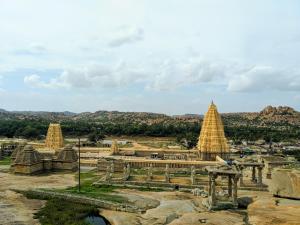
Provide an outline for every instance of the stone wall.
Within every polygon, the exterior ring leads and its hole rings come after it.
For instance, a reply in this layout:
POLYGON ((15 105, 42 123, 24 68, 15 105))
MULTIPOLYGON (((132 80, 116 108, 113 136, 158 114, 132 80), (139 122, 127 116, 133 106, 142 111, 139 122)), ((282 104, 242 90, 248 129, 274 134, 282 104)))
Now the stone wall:
POLYGON ((12 191, 15 191, 24 194, 27 196, 36 198, 41 199, 57 198, 60 199, 67 201, 83 204, 91 205, 96 206, 100 208, 112 210, 117 211, 127 212, 134 213, 141 213, 143 210, 133 205, 118 203, 106 201, 101 199, 97 199, 73 194, 61 193, 49 191, 37 190, 31 190, 27 191, 21 190, 16 190, 16 189, 12 191))
POLYGON ((40 172, 43 170, 43 163, 41 163, 43 162, 31 165, 23 165, 15 164, 13 168, 14 168, 14 173, 25 174, 32 174, 40 172))
POLYGON ((78 166, 78 163, 76 162, 67 162, 55 160, 52 161, 53 169, 56 170, 69 170, 73 171, 77 170, 78 166))

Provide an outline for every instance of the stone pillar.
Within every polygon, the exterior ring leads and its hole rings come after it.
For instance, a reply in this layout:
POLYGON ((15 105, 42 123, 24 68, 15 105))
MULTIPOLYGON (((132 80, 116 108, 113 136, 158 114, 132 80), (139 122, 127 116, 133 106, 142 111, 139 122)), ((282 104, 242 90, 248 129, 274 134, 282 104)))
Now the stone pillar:
POLYGON ((232 179, 231 175, 228 175, 228 195, 231 199, 232 195, 232 179))
POLYGON ((243 169, 245 168, 241 167, 240 168, 241 175, 240 178, 240 185, 241 187, 244 186, 243 173, 243 169))
POLYGON ((123 177, 125 181, 126 179, 127 173, 127 169, 126 165, 124 165, 123 170, 123 177))
POLYGON ((153 177, 152 175, 153 175, 152 171, 153 167, 151 163, 150 164, 150 165, 148 169, 148 172, 147 181, 151 181, 153 177))
POLYGON ((114 162, 112 162, 111 165, 110 170, 111 168, 111 173, 114 173, 114 162))
POLYGON ((127 174, 129 178, 131 171, 131 169, 130 164, 128 162, 127 167, 127 174))
POLYGON ((263 168, 262 167, 258 167, 258 185, 261 186, 262 186, 262 170, 263 168))
POLYGON ((191 168, 191 184, 194 185, 195 183, 195 177, 196 173, 195 168, 193 165, 191 168))
POLYGON ((234 181, 233 186, 233 196, 232 194, 233 198, 233 203, 236 207, 238 205, 237 200, 237 192, 238 188, 237 183, 239 179, 239 176, 237 175, 235 175, 233 181, 234 181))
POLYGON ((256 169, 254 165, 252 168, 252 182, 256 182, 256 169))
POLYGON ((111 173, 111 167, 109 166, 107 166, 106 170, 105 181, 110 182, 111 180, 111 176, 112 178, 111 173))
POLYGON ((165 174, 165 182, 170 183, 169 167, 168 163, 167 165, 166 163, 165 174))
POLYGON ((211 178, 211 206, 215 206, 216 204, 216 182, 215 184, 216 175, 213 175, 211 178))
POLYGON ((209 174, 209 178, 208 191, 208 195, 211 196, 211 191, 212 181, 212 177, 211 176, 213 175, 209 174))

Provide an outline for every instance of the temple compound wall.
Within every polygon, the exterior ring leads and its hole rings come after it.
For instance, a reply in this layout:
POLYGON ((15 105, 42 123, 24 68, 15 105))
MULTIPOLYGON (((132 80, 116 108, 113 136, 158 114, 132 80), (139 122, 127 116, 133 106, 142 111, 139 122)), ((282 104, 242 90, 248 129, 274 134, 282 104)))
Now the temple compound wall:
POLYGON ((170 169, 174 168, 178 169, 179 168, 184 168, 188 169, 192 167, 193 166, 197 169, 201 169, 206 167, 207 166, 213 166, 222 165, 222 163, 217 161, 195 161, 173 160, 162 160, 140 159, 117 159, 110 157, 104 157, 99 159, 97 163, 97 167, 99 171, 106 171, 108 166, 109 166, 114 163, 114 171, 117 172, 122 172, 125 165, 130 165, 130 167, 135 169, 139 169, 147 167, 151 164, 154 168, 164 168, 168 165, 170 169))
POLYGON ((17 148, 13 153, 11 168, 12 173, 32 175, 33 174, 40 173, 51 170, 67 170, 72 171, 77 170, 78 166, 77 159, 78 161, 78 156, 72 146, 67 146, 56 155, 49 156, 41 153, 36 150, 30 145, 25 145, 27 146, 17 148))

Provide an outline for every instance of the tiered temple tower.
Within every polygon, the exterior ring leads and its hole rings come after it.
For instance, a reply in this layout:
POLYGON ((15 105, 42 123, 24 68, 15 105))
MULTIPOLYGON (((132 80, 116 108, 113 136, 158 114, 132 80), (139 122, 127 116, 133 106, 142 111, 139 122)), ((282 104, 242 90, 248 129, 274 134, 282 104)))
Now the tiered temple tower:
POLYGON ((57 150, 63 147, 64 146, 64 142, 63 138, 60 124, 56 124, 50 123, 48 130, 46 139, 45 143, 46 147, 52 150, 57 150))
POLYGON ((119 150, 117 141, 115 139, 112 143, 111 148, 111 155, 118 155, 119 154, 119 150))
POLYGON ((224 159, 227 159, 229 154, 229 149, 226 138, 224 133, 224 129, 222 121, 217 109, 216 105, 212 102, 204 118, 201 130, 197 147, 199 151, 200 158, 203 160, 215 160, 217 155, 224 159))

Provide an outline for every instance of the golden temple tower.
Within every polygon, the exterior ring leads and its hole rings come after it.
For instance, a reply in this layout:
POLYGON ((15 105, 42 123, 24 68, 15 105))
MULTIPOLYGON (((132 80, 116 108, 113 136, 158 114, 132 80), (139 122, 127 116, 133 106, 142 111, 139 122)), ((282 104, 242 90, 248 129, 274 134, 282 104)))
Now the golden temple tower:
POLYGON ((199 151, 201 160, 215 160, 217 155, 224 159, 228 157, 229 152, 229 148, 227 142, 227 140, 224 133, 224 129, 222 121, 217 109, 216 105, 212 102, 207 112, 204 117, 197 147, 199 151))
POLYGON ((115 139, 112 143, 111 148, 111 155, 118 155, 119 154, 119 150, 118 145, 116 140, 115 139))
POLYGON ((64 146, 64 142, 63 138, 60 124, 56 124, 50 123, 47 134, 45 143, 46 147, 52 150, 57 150, 63 147, 64 146))

